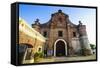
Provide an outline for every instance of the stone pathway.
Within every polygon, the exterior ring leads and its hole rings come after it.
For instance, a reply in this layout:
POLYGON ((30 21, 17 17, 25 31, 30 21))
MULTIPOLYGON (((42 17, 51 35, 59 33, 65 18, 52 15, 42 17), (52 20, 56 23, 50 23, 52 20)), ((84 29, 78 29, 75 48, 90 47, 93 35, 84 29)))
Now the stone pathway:
POLYGON ((89 56, 83 56, 71 57, 54 57, 48 58, 44 58, 41 60, 39 61, 42 62, 56 62, 69 61, 74 61, 87 60, 95 60, 96 59, 96 55, 93 55, 89 56))

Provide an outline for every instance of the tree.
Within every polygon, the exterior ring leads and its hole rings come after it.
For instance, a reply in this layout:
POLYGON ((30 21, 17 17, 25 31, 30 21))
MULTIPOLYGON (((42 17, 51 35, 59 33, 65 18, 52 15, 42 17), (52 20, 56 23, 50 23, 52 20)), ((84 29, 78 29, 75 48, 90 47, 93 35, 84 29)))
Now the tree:
POLYGON ((94 50, 96 47, 96 45, 92 44, 90 44, 91 49, 94 50))

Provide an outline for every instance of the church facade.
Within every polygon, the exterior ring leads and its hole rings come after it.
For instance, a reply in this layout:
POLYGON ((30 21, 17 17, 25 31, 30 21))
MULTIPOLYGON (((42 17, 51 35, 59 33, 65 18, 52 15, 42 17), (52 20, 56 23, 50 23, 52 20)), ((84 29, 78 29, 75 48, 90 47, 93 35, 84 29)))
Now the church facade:
POLYGON ((32 24, 32 28, 33 28, 39 32, 46 38, 46 42, 44 46, 43 47, 43 51, 45 56, 69 56, 84 55, 91 55, 92 53, 89 43, 86 30, 86 26, 81 23, 81 22, 80 20, 78 25, 77 25, 73 23, 69 20, 69 15, 65 14, 62 10, 59 10, 55 13, 51 14, 51 19, 47 22, 43 24, 40 23, 38 18, 37 20, 36 20, 34 24, 32 24))

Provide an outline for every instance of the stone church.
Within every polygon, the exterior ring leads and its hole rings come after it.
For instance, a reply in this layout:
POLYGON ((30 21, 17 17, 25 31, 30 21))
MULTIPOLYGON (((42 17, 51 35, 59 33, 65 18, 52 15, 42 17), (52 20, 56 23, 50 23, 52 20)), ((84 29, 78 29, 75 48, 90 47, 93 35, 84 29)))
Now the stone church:
POLYGON ((46 38, 46 42, 43 48, 43 51, 46 56, 56 56, 54 57, 58 56, 56 57, 63 56, 70 56, 85 55, 91 55, 92 53, 89 43, 86 30, 86 26, 81 23, 81 22, 80 20, 78 25, 77 25, 73 23, 69 20, 69 15, 65 14, 62 10, 59 10, 55 13, 51 14, 51 17, 49 21, 43 24, 42 25, 39 21, 39 19, 36 19, 35 23, 33 25, 32 23, 32 28, 33 28, 39 32, 46 38))

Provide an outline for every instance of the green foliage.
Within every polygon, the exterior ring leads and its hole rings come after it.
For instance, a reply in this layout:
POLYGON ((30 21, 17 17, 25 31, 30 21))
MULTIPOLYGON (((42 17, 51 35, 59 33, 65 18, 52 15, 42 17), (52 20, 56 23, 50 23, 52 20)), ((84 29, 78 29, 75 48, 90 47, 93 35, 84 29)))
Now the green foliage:
POLYGON ((40 58, 43 58, 44 55, 43 52, 40 52, 39 55, 40 58))
POLYGON ((39 53, 37 51, 34 55, 34 59, 35 58, 39 57, 39 53))
POLYGON ((90 44, 91 49, 94 50, 96 47, 94 44, 90 44))
POLYGON ((38 57, 41 58, 43 57, 43 53, 41 52, 37 52, 34 54, 34 58, 38 57))
POLYGON ((42 59, 44 55, 43 52, 36 52, 34 55, 34 61, 37 62, 38 62, 38 61, 41 57, 42 59))

